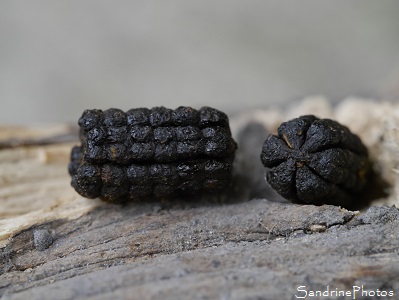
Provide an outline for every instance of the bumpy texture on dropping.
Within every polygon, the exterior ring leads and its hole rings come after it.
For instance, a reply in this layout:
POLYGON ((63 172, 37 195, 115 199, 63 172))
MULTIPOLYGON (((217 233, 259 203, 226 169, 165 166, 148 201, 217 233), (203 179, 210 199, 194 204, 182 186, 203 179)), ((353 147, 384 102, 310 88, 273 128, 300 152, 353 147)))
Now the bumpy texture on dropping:
POLYGON ((72 185, 78 193, 87 198, 100 198, 107 201, 116 202, 127 200, 141 200, 154 195, 159 198, 166 199, 178 194, 197 194, 202 192, 217 193, 227 188, 231 182, 233 158, 237 147, 231 136, 227 114, 209 107, 204 107, 198 110, 188 107, 180 107, 175 110, 159 107, 150 109, 144 108, 132 109, 125 113, 119 109, 99 110, 86 110, 79 121, 82 145, 72 148, 69 172, 72 177, 72 185))
POLYGON ((270 185, 283 197, 296 203, 303 203, 319 205, 324 204, 342 205, 346 207, 351 206, 356 199, 356 195, 361 192, 367 183, 370 167, 367 150, 358 136, 350 132, 348 128, 331 119, 320 119, 312 115, 306 115, 281 124, 278 130, 278 136, 270 135, 264 143, 262 148, 261 159, 264 166, 268 168, 266 178, 270 185))

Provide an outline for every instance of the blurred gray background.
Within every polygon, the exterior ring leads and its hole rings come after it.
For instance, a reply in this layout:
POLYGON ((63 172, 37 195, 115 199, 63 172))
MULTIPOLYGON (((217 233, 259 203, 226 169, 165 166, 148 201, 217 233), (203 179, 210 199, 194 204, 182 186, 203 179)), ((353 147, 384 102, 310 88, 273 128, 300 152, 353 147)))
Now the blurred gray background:
POLYGON ((242 110, 279 105, 298 100, 307 95, 323 94, 335 102, 349 95, 377 98, 398 99, 399 92, 399 0, 322 1, 318 0, 271 0, 253 1, 223 0, 217 1, 159 0, 127 1, 77 0, 59 1, 49 0, 27 1, 0 1, 0 123, 76 122, 84 109, 117 107, 125 110, 135 107, 166 106, 172 108, 182 105, 195 106, 210 105, 232 113, 242 110))

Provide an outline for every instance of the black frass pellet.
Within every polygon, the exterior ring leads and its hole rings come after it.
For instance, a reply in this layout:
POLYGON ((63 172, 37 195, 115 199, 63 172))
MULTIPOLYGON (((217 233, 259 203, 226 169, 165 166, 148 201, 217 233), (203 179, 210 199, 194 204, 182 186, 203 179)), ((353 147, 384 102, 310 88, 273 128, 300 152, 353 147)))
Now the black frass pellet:
POLYGON ((125 112, 118 109, 98 110, 86 110, 79 120, 81 145, 72 149, 69 170, 72 180, 71 184, 80 195, 89 198, 100 198, 107 201, 116 202, 127 200, 139 200, 154 196, 161 199, 167 199, 175 195, 210 193, 219 193, 230 185, 234 156, 237 146, 231 136, 227 114, 209 107, 204 107, 198 110, 188 107, 180 107, 175 110, 159 107, 150 109, 144 108, 133 109, 125 112))
POLYGON ((342 205, 346 207, 351 206, 356 202, 356 197, 365 188, 370 172, 370 164, 368 158, 368 152, 358 136, 354 134, 346 127, 331 119, 320 119, 312 115, 306 115, 281 124, 278 130, 278 135, 270 135, 264 143, 261 154, 261 160, 264 166, 268 168, 266 178, 269 184, 283 197, 296 203, 303 203, 319 205, 324 204, 342 205))

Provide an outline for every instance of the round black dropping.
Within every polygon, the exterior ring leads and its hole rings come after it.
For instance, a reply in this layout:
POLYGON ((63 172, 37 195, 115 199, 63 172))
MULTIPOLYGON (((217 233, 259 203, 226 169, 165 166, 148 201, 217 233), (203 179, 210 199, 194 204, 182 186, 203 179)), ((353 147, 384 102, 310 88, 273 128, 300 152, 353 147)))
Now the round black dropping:
POLYGON ((107 159, 107 152, 104 146, 96 144, 93 142, 89 140, 87 140, 84 148, 85 150, 83 154, 84 155, 83 159, 88 162, 99 163, 105 162, 107 159))
POLYGON ((107 134, 107 138, 109 142, 120 142, 122 143, 126 141, 128 136, 128 134, 126 126, 121 127, 117 127, 111 126, 112 127, 108 127, 107 134))
POLYGON ((102 122, 104 118, 103 112, 100 110, 95 109, 93 110, 85 110, 82 115, 78 122, 79 125, 83 131, 88 131, 93 128, 99 126, 102 122))
POLYGON ((232 176, 232 164, 237 146, 231 135, 227 115, 220 111, 209 107, 204 107, 199 110, 182 106, 174 110, 161 107, 132 109, 125 113, 119 109, 99 110, 86 110, 79 121, 81 128, 80 136, 82 144, 72 149, 69 170, 72 185, 78 193, 87 198, 100 198, 106 201, 119 202, 128 200, 139 201, 152 196, 163 199, 181 195, 204 193, 218 193, 229 187, 232 176))
POLYGON ((153 127, 166 126, 171 125, 172 121, 172 110, 164 107, 155 107, 151 109, 150 115, 149 117, 150 123, 153 127))
POLYGON ((144 165, 136 164, 131 164, 127 169, 127 175, 131 183, 135 185, 148 185, 151 181, 149 170, 148 166, 144 165))
POLYGON ((104 123, 107 127, 111 127, 115 126, 116 127, 125 126, 127 121, 127 119, 126 115, 123 111, 119 109, 112 108, 105 111, 104 112, 104 123))
POLYGON ((193 140, 198 140, 201 138, 201 134, 198 128, 194 126, 186 126, 182 127, 176 127, 175 131, 176 133, 176 137, 178 141, 193 140))
POLYGON ((204 150, 203 149, 203 145, 200 141, 192 140, 189 140, 185 141, 181 141, 177 143, 177 156, 178 160, 182 160, 193 159, 196 157, 199 157, 204 150))
POLYGON ((199 110, 200 116, 200 127, 203 128, 213 126, 218 126, 228 127, 228 118, 226 114, 220 111, 210 107, 204 107, 199 110))
POLYGON ((270 135, 264 143, 261 154, 261 161, 267 169, 266 179, 273 189, 286 199, 296 203, 321 205, 325 204, 340 205, 346 207, 353 207, 360 193, 366 188, 370 175, 370 165, 367 148, 363 144, 358 136, 354 134, 346 127, 333 120, 327 119, 320 119, 312 115, 306 115, 281 124, 278 130, 278 135, 270 135))
POLYGON ((153 143, 133 143, 129 150, 127 151, 130 151, 133 158, 132 159, 133 162, 140 162, 144 163, 148 161, 152 161, 154 158, 154 151, 155 147, 153 143))
POLYGON ((69 165, 68 168, 69 173, 72 174, 76 173, 77 170, 82 159, 82 151, 80 146, 75 146, 72 148, 71 155, 71 160, 69 165))
POLYGON ((157 144, 165 144, 172 141, 176 140, 176 136, 175 129, 174 127, 160 127, 155 129, 154 130, 154 140, 155 140, 157 144))
POLYGON ((133 140, 133 142, 149 142, 153 140, 153 131, 151 127, 149 126, 143 126, 135 125, 130 128, 130 135, 133 140))
POLYGON ((155 153, 154 156, 154 160, 157 162, 173 162, 177 160, 177 143, 175 142, 172 142, 163 144, 159 143, 156 143, 155 153))
POLYGON ((150 123, 149 119, 150 117, 150 110, 146 108, 134 108, 136 109, 132 109, 127 112, 126 113, 128 125, 132 126, 135 125, 149 125, 150 123))
POLYGON ((100 191, 102 184, 100 169, 96 166, 91 164, 81 162, 81 165, 77 169, 72 178, 71 184, 75 189, 78 193, 85 197, 90 198, 95 198, 100 196, 100 191))
POLYGON ((181 106, 172 112, 172 121, 177 125, 183 125, 198 124, 200 119, 200 116, 198 111, 190 107, 185 107, 181 106))
POLYGON ((95 127, 86 133, 88 134, 86 135, 88 140, 93 142, 95 144, 100 143, 106 138, 107 134, 103 128, 99 127, 95 127))

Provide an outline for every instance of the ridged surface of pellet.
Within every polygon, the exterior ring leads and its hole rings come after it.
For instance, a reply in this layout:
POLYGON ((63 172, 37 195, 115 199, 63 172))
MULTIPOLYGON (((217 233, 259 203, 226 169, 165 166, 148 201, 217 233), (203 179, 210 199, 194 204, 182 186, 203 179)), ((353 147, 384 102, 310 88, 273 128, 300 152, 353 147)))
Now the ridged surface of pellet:
POLYGON ((237 144, 232 139, 227 115, 220 111, 209 107, 204 107, 198 110, 187 107, 180 107, 175 110, 159 107, 150 109, 144 108, 133 109, 125 112, 118 109, 98 110, 86 110, 79 120, 81 144, 72 149, 69 170, 72 177, 72 185, 78 193, 87 198, 101 198, 108 201, 140 200, 153 196, 160 198, 167 198, 180 194, 217 193, 227 188, 231 180, 232 164, 237 144))
POLYGON ((320 204, 333 204, 347 207, 352 205, 358 195, 366 186, 369 176, 370 167, 367 150, 358 136, 350 132, 348 128, 331 119, 319 119, 312 115, 307 115, 282 123, 278 130, 278 135, 270 135, 264 143, 261 155, 261 160, 264 166, 268 168, 266 178, 269 184, 283 197, 297 203, 320 204))

